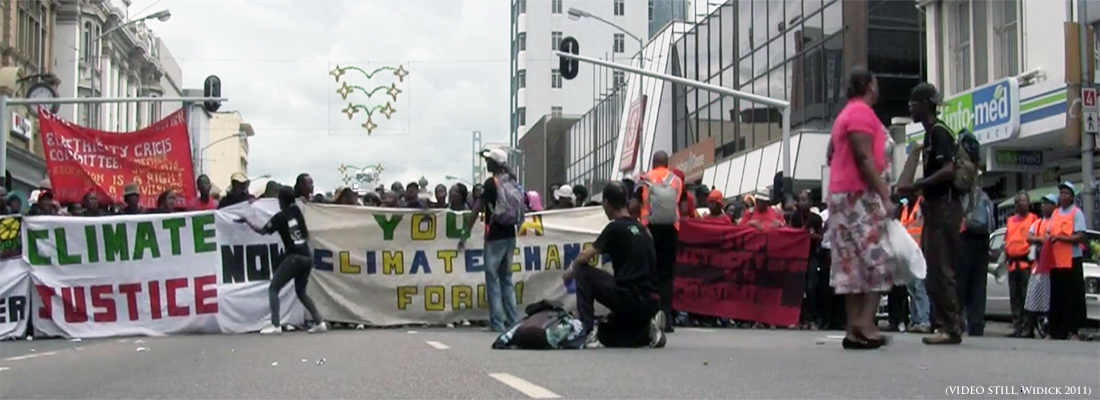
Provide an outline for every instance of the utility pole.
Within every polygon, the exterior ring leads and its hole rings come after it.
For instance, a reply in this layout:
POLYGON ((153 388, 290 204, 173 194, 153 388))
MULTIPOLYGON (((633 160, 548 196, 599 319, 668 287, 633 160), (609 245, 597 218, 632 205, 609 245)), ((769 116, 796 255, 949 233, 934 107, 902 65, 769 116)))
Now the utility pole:
MULTIPOLYGON (((1096 166, 1093 155, 1093 147, 1095 140, 1085 127, 1085 118, 1081 118, 1082 127, 1081 136, 1082 183, 1081 196, 1083 210, 1086 217, 1086 226, 1093 227, 1095 223, 1095 197, 1094 170, 1096 166)), ((1087 1, 1083 0, 1077 0, 1077 20, 1078 24, 1081 68, 1081 88, 1091 87, 1095 84, 1089 77, 1091 72, 1090 67, 1090 59, 1094 49, 1089 45, 1088 30, 1086 13, 1087 1)), ((1082 117, 1084 112, 1082 107, 1082 117)))

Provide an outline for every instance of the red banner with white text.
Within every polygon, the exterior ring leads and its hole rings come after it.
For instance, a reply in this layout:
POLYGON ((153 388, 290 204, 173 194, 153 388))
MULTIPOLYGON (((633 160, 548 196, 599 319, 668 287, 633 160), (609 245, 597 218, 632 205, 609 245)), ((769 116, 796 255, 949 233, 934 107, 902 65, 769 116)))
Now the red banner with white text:
POLYGON ((142 130, 122 133, 101 131, 73 124, 45 111, 39 111, 39 121, 49 177, 56 200, 62 203, 79 202, 90 190, 96 190, 101 199, 106 197, 115 202, 122 202, 124 187, 133 182, 139 186, 141 207, 155 208, 156 198, 162 192, 169 189, 177 190, 187 199, 196 198, 190 141, 185 113, 180 110, 142 130))
POLYGON ((808 231, 785 228, 761 231, 754 228, 715 223, 704 219, 683 219, 681 223, 679 247, 675 273, 674 308, 679 311, 703 315, 760 322, 780 326, 798 325, 805 286, 805 279, 810 246, 810 237, 808 231))

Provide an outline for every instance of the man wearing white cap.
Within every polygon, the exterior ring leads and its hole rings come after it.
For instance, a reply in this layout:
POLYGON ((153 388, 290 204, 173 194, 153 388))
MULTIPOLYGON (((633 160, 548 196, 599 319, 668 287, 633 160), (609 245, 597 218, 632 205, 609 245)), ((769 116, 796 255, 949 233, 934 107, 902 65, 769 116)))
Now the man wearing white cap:
POLYGON ((248 178, 244 173, 238 172, 231 175, 231 184, 228 192, 218 204, 219 209, 228 207, 235 204, 249 201, 254 197, 248 192, 250 182, 248 178))
POLYGON ((555 209, 568 209, 574 207, 575 196, 572 187, 568 185, 562 185, 553 193, 556 204, 555 209))
MULTIPOLYGON (((508 157, 506 152, 500 149, 484 150, 480 155, 485 159, 487 169, 493 176, 484 182, 482 192, 472 207, 473 215, 466 224, 466 232, 470 231, 482 212, 486 215, 485 241, 483 255, 486 280, 486 295, 490 308, 490 330, 502 332, 514 325, 519 317, 516 308, 515 286, 512 280, 512 262, 516 244, 516 229, 523 221, 523 214, 526 210, 525 202, 526 196, 507 166, 508 157)), ((459 240, 458 251, 465 250, 465 238, 459 240)))

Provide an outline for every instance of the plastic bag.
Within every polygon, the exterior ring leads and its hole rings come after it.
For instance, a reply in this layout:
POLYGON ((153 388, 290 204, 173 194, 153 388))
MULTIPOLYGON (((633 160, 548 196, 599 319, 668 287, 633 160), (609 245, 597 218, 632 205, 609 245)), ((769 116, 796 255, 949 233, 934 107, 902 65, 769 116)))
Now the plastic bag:
POLYGON ((894 272, 894 278, 895 284, 900 285, 915 281, 924 279, 926 275, 926 262, 920 248, 902 224, 895 219, 888 222, 887 241, 887 248, 891 255, 896 260, 897 266, 894 272))

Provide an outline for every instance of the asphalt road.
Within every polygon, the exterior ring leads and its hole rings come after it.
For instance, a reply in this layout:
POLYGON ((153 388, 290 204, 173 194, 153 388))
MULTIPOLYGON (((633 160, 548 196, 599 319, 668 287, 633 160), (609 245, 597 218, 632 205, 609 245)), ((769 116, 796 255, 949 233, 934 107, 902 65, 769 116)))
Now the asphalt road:
POLYGON ((961 347, 924 347, 916 335, 895 334, 892 346, 876 351, 845 351, 840 348, 840 332, 684 328, 671 335, 667 349, 599 349, 572 351, 501 351, 489 349, 495 335, 470 328, 344 330, 316 336, 294 331, 274 338, 255 335, 213 335, 71 341, 55 340, 0 342, 0 398, 136 398, 147 399, 172 398, 359 398, 467 398, 490 399, 564 398, 639 399, 816 398, 855 399, 859 398, 1038 397, 1042 396, 956 396, 947 391, 955 385, 1007 385, 1018 391, 1020 386, 1084 386, 1088 394, 1044 396, 1053 398, 1100 398, 1100 347, 1094 342, 1059 342, 988 337, 967 339, 961 347))

